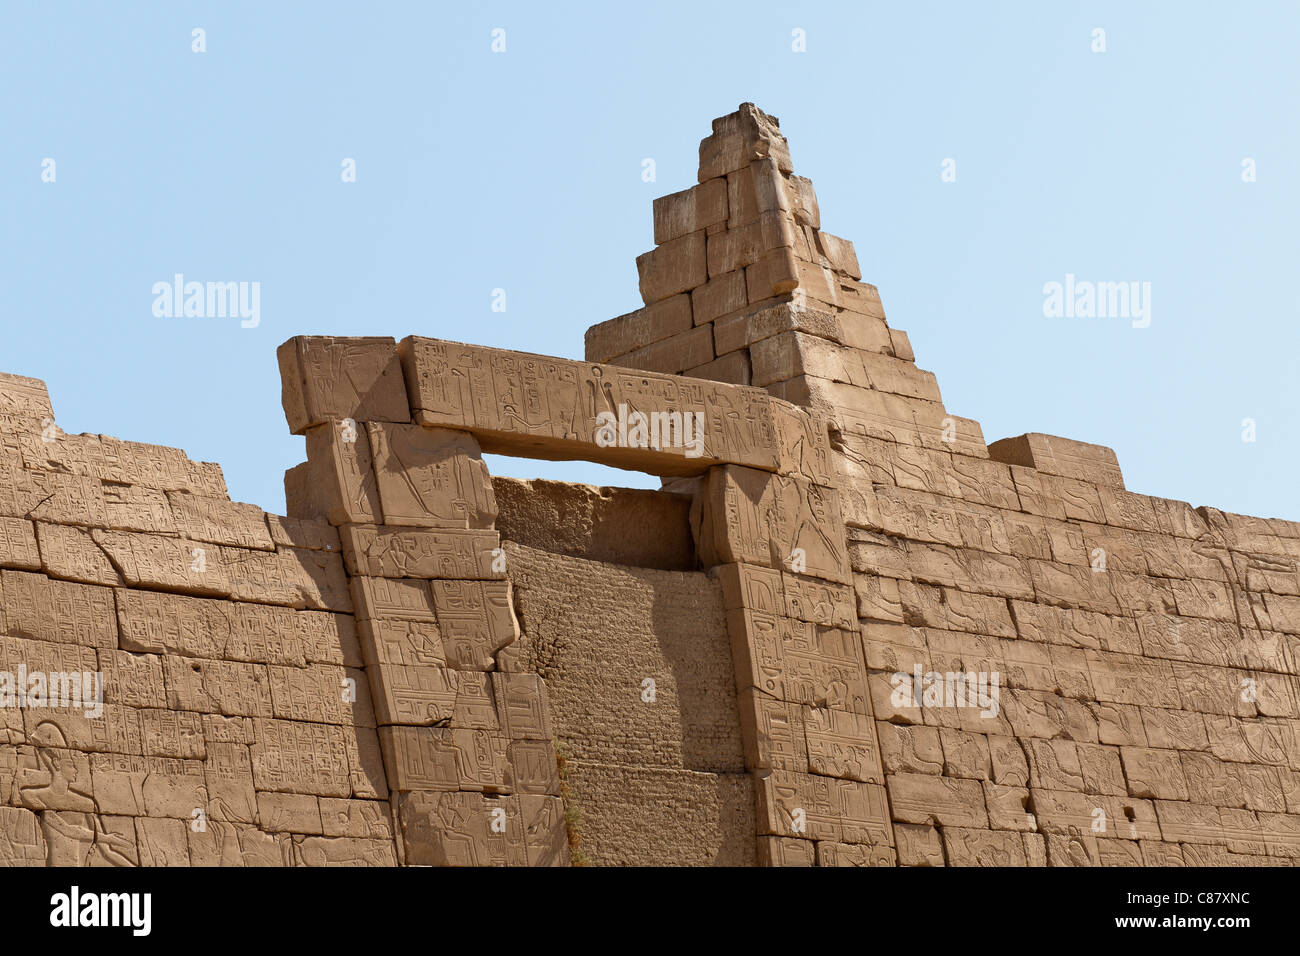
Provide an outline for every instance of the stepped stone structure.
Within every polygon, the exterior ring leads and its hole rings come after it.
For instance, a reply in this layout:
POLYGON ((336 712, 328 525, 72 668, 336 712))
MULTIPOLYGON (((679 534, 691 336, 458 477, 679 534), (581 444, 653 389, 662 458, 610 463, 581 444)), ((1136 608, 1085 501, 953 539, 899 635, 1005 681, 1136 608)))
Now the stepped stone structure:
POLYGON ((39 865, 1288 865, 1300 857, 1300 523, 1235 515, 1127 491, 1115 454, 1105 447, 1035 433, 986 444, 977 423, 947 412, 933 375, 916 367, 906 334, 888 326, 876 288, 863 282, 852 244, 823 231, 812 183, 796 175, 776 119, 745 103, 700 144, 699 184, 654 202, 654 249, 637 259, 644 308, 589 329, 584 362, 422 339, 294 337, 279 350, 287 424, 306 439, 307 461, 285 474, 288 517, 229 501, 219 469, 169 449, 58 431, 43 383, 6 375, 0 384, 0 862, 39 865), (585 460, 661 475, 662 491, 632 490, 490 477, 481 454, 585 460), (68 675, 87 674, 103 698, 67 705, 68 675))

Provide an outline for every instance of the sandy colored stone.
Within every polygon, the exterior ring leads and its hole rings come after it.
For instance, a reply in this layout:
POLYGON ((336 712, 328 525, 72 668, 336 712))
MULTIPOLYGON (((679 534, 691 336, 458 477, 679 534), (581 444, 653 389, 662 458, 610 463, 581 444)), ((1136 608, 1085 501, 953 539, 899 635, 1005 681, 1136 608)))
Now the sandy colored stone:
POLYGON ((391 338, 341 338, 314 336, 297 336, 282 344, 277 352, 282 380, 282 402, 291 432, 301 435, 308 427, 345 419, 356 421, 408 422, 410 418, 400 363, 397 359, 395 343, 391 338))
MULTIPOLYGON (((760 390, 551 358, 413 337, 403 340, 400 347, 416 420, 425 425, 457 428, 473 432, 485 452, 557 459, 579 458, 666 475, 698 474, 721 460, 773 468, 776 464, 769 398, 760 390), (659 448, 622 441, 615 426, 611 444, 597 443, 598 414, 607 413, 616 426, 621 406, 648 414, 703 414, 704 430, 698 456, 693 445, 664 441, 674 433, 661 431, 659 448), (468 370, 470 380, 449 374, 452 368, 468 370), (534 397, 521 406, 525 393, 534 397)), ((692 367, 712 358, 691 362, 692 367)))
MULTIPOLYGON (((660 340, 688 331, 693 325, 693 304, 696 292, 689 295, 683 293, 646 306, 640 309, 590 327, 585 334, 585 357, 588 362, 608 362, 618 356, 633 353, 660 340)), ((694 323, 703 324, 707 319, 694 323)))
POLYGON ((1292 866, 1300 856, 1300 666, 1300 525, 1127 492, 1112 450, 1036 432, 986 445, 979 423, 951 412, 861 272, 852 243, 824 232, 812 183, 795 175, 777 121, 746 103, 701 143, 700 185, 655 201, 655 249, 638 262, 646 308, 590 329, 586 356, 605 365, 429 340, 293 338, 280 349, 285 413, 309 460, 285 473, 288 518, 230 501, 219 468, 170 449, 58 429, 43 383, 0 374, 0 697, 20 674, 102 676, 100 700, 0 708, 0 864, 63 865, 730 865, 1292 866), (666 479, 661 489, 611 489, 490 477, 481 452, 638 468, 666 479), (908 695, 918 667, 927 681, 1000 677, 988 710, 908 695))
POLYGON ((728 200, 727 179, 719 177, 682 191, 655 199, 653 203, 654 229, 654 241, 658 246, 675 239, 704 229, 728 218, 728 200))
POLYGON ((381 507, 387 523, 395 525, 469 529, 492 529, 497 509, 490 478, 482 461, 477 441, 467 432, 418 426, 371 423, 367 425, 381 507))
POLYGON ((42 568, 41 554, 37 544, 37 536, 32 522, 17 518, 0 517, 0 567, 28 570, 38 570, 42 568))

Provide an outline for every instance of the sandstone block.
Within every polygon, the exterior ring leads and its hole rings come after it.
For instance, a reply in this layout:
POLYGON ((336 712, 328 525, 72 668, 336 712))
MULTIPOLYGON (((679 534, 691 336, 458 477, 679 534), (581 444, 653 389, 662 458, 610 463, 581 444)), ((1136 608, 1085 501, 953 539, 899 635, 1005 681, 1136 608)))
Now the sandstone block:
POLYGON ((401 368, 393 338, 339 338, 315 336, 297 336, 285 342, 277 351, 282 379, 282 400, 291 433, 302 434, 310 427, 350 419, 354 421, 406 422, 410 420, 401 368))
POLYGON ((708 279, 705 249, 705 232, 701 230, 669 241, 637 257, 640 293, 644 304, 650 305, 677 294, 690 291, 708 279))
POLYGON ((702 182, 698 185, 682 191, 655 199, 653 203, 654 229, 654 240, 657 245, 703 230, 717 223, 725 221, 728 215, 728 202, 727 179, 719 177, 702 182))
MULTIPOLYGON (((658 341, 686 332, 692 327, 694 307, 700 301, 694 292, 690 295, 682 294, 673 296, 635 311, 589 327, 585 334, 585 357, 588 362, 608 362, 617 357, 635 352, 658 341)), ((704 319, 693 323, 702 324, 710 320, 704 319)), ((717 297, 710 293, 709 299, 717 297)), ((709 288, 707 283, 701 290, 709 288)))

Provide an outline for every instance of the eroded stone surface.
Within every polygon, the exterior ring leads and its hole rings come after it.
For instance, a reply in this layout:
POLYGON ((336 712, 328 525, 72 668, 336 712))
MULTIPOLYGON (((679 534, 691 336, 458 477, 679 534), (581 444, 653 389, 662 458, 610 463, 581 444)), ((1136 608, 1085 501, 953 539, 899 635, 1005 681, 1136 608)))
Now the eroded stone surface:
POLYGON ((0 373, 0 678, 43 674, 18 706, 0 706, 0 863, 15 865, 781 865, 800 866, 1291 865, 1300 855, 1300 524, 1226 513, 1127 491, 1112 450, 1037 432, 986 444, 978 423, 950 413, 846 241, 823 231, 812 183, 796 175, 777 120, 746 103, 701 142, 699 184, 655 201, 654 249, 637 260, 644 308, 591 328, 586 363, 428 339, 294 337, 279 350, 289 429, 305 436, 308 460, 285 474, 290 518, 229 501, 219 469, 170 449, 60 431, 42 382, 0 373), (480 451, 601 462, 665 476, 663 491, 609 489, 490 478, 480 451))

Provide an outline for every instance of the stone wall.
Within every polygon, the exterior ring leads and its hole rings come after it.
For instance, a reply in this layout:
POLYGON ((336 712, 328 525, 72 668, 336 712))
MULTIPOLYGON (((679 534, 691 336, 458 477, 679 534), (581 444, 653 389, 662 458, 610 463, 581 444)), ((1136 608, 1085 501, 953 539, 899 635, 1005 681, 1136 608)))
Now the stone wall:
MULTIPOLYGON (((877 290, 863 282, 851 243, 823 233, 812 183, 795 175, 778 121, 745 103, 701 143, 699 185, 654 202, 656 249, 638 259, 645 308, 588 330, 588 359, 757 386, 829 417, 835 486, 867 664, 870 706, 879 739, 898 859, 901 864, 1285 864, 1300 855, 1300 695, 1296 681, 1300 625, 1300 524, 1231 514, 1126 490, 1116 455, 1105 447, 1035 433, 985 444, 978 423, 947 412, 933 375, 917 368, 905 334, 887 325, 877 290), (932 701, 943 674, 993 675, 1001 681, 997 713, 932 701)), ((806 757, 799 747, 798 713, 783 710, 781 721, 757 732, 758 767, 818 771, 805 714, 806 757)), ((815 857, 803 840, 780 842, 788 862, 815 857)))
POLYGON ((0 737, 0 862, 63 865, 251 865, 392 864, 397 861, 384 773, 337 533, 328 523, 275 516, 229 500, 219 467, 192 461, 176 450, 59 431, 42 382, 0 375, 0 737), (86 675, 91 684, 77 682, 80 706, 47 706, 56 674, 86 675))
POLYGON ((585 363, 428 339, 294 337, 280 348, 284 412, 308 459, 285 474, 288 518, 229 501, 219 469, 170 450, 57 430, 43 384, 0 376, 0 699, 20 675, 83 672, 103 682, 102 714, 65 706, 0 706, 0 861, 38 863, 1018 865, 1288 864, 1300 855, 1300 526, 1131 493, 1109 448, 1035 433, 986 444, 978 423, 952 414, 860 272, 852 244, 822 231, 813 184, 796 176, 778 121, 746 103, 701 143, 699 185, 654 202, 655 249, 637 259, 644 308, 589 329, 585 363), (662 476, 663 491, 635 491, 491 478, 481 453, 597 462, 662 476))

